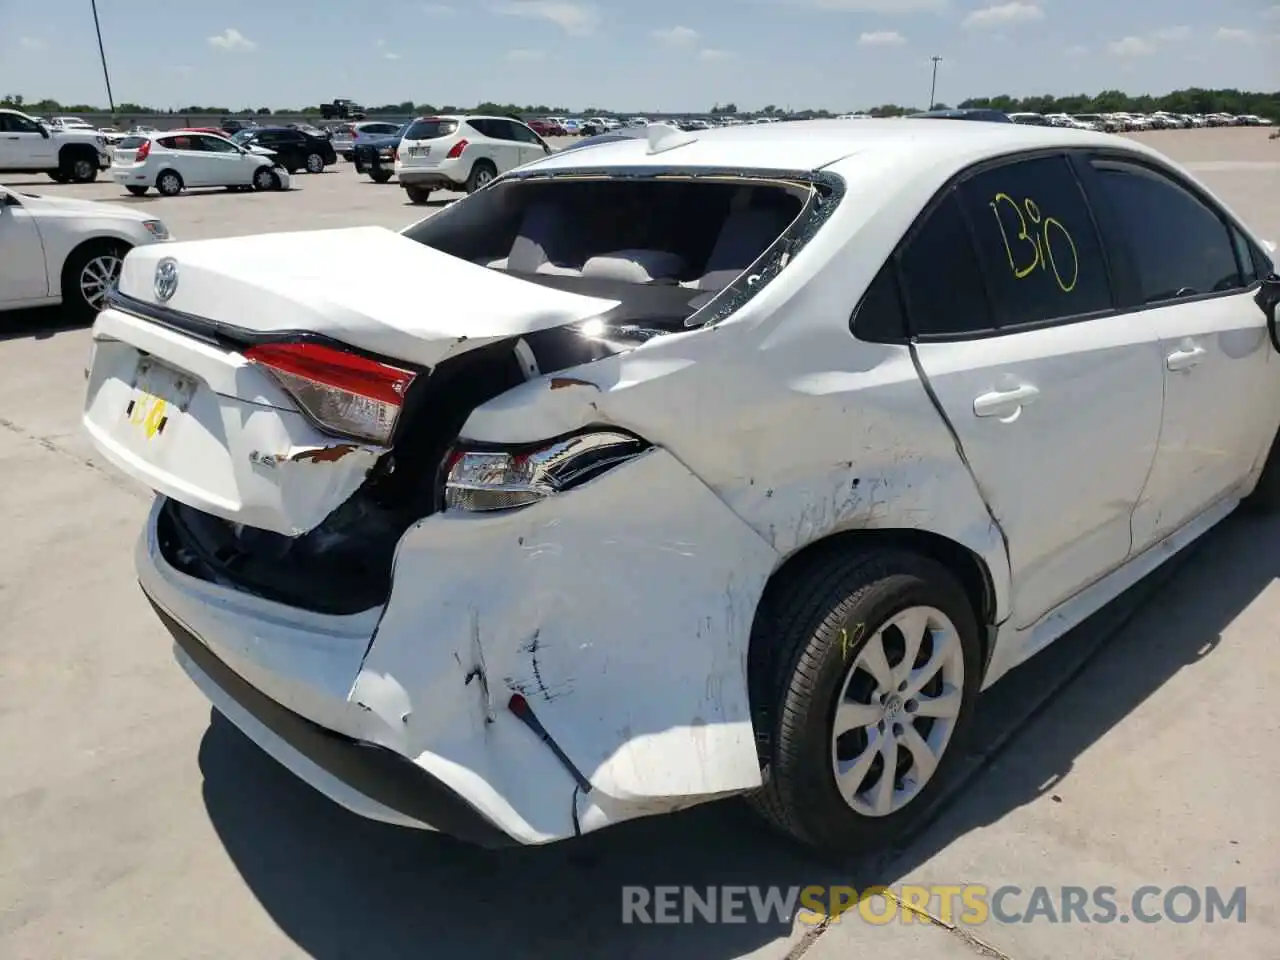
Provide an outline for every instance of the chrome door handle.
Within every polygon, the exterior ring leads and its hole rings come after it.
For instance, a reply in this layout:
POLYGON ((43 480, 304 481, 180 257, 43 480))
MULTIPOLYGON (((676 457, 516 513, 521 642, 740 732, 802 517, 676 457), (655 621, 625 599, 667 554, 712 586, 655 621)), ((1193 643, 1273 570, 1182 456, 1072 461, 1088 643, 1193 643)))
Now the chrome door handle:
POLYGON ((973 412, 976 417, 1004 417, 1016 414, 1023 405, 1033 402, 1039 395, 1040 391, 1029 383, 1011 389, 992 391, 979 396, 973 402, 973 412))
POLYGON ((1166 362, 1169 371, 1180 371, 1189 369, 1202 362, 1206 354, 1205 349, 1199 345, 1185 349, 1180 349, 1168 355, 1166 362))

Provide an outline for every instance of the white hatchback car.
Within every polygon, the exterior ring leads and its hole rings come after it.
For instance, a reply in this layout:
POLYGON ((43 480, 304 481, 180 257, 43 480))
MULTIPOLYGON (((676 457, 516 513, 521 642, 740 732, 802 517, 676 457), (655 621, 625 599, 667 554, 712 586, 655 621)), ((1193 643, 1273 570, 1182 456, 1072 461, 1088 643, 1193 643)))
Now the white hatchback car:
POLYGON ((101 454, 160 494, 135 550, 139 583, 174 638, 179 662, 219 710, 280 762, 340 804, 367 816, 491 844, 540 844, 739 793, 792 837, 826 851, 865 851, 910 831, 953 773, 980 693, 1215 525, 1243 501, 1280 503, 1280 339, 1275 330, 1280 284, 1265 243, 1186 171, 1144 145, 1102 134, 1029 126, 902 119, 750 126, 686 135, 669 127, 533 162, 403 232, 360 228, 205 241, 135 251, 96 330, 84 421, 101 454))
POLYGON ((290 186, 290 175, 275 161, 273 152, 256 146, 244 148, 224 137, 192 131, 172 131, 123 138, 114 149, 110 176, 134 196, 144 196, 153 186, 162 196, 174 196, 189 188, 214 187, 249 190, 285 190, 290 186))
POLYGON ((552 148, 526 124, 509 118, 478 116, 442 116, 417 119, 409 125, 399 146, 394 163, 395 174, 412 203, 426 203, 432 190, 464 190, 470 194, 507 171, 552 153, 552 148))
POLYGON ((163 221, 120 205, 57 197, 35 196, 0 186, 0 311, 62 304, 75 319, 91 320, 118 279, 124 257, 133 248, 171 239, 163 221))

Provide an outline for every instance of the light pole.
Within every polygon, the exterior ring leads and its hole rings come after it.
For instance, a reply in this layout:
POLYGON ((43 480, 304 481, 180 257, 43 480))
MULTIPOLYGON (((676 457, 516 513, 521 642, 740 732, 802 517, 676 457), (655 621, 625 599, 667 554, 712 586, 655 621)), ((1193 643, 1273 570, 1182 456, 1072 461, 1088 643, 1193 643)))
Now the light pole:
POLYGON ((96 0, 91 0, 92 8, 100 54, 108 96, 111 114, 115 113, 114 103, 107 66, 96 4, 96 0))
POLYGON ((929 103, 929 109, 932 110, 936 101, 935 99, 938 64, 944 59, 940 56, 931 57, 933 66, 932 69, 932 76, 931 91, 929 103))

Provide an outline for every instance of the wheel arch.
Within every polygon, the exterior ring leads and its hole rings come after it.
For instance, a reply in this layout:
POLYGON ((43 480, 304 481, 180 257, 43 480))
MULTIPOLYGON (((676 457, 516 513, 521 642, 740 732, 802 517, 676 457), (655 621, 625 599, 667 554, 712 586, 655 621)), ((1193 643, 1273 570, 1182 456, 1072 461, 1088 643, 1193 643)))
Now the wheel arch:
POLYGON ((771 593, 829 558, 832 554, 881 550, 898 550, 914 553, 936 561, 955 576, 971 604, 980 629, 981 659, 984 671, 993 651, 993 628, 998 618, 998 600, 995 582, 987 562, 975 551, 955 540, 930 530, 913 528, 877 528, 838 532, 811 542, 786 557, 770 576, 766 583, 753 620, 747 654, 749 666, 769 659, 756 646, 766 641, 756 628, 771 593))
POLYGON ((61 280, 70 262, 83 251, 112 243, 121 244, 128 248, 126 254, 139 244, 137 240, 118 230, 107 229, 98 231, 89 236, 85 236, 68 245, 55 269, 54 264, 50 264, 50 273, 61 280))
POLYGON ((64 162, 64 157, 75 157, 81 154, 89 154, 96 161, 98 157, 98 152, 91 144, 78 142, 60 144, 58 151, 58 156, 60 164, 64 162))
POLYGON ((157 188, 162 177, 167 173, 171 173, 178 177, 180 183, 185 190, 185 179, 179 170, 173 166, 164 166, 158 170, 152 179, 152 185, 157 188))

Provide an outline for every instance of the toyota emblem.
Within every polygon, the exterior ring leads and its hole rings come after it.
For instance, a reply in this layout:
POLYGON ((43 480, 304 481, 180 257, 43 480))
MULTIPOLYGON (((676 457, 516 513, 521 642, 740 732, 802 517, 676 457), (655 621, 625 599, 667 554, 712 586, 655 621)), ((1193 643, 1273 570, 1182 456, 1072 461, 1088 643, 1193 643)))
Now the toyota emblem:
POLYGON ((170 300, 176 291, 178 283, 178 268, 176 260, 172 258, 164 258, 157 264, 154 281, 154 289, 157 299, 161 302, 166 302, 170 300))

